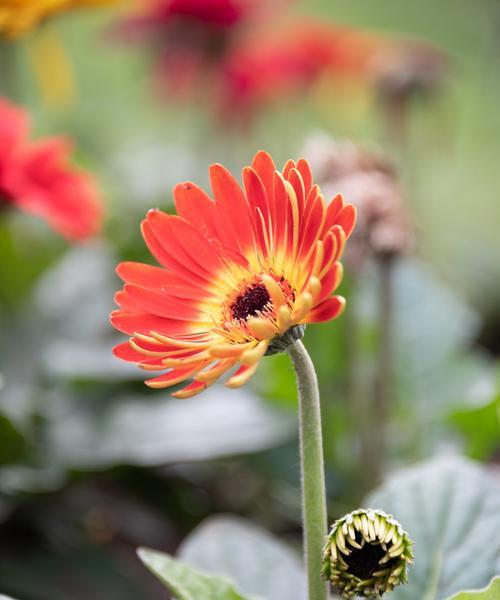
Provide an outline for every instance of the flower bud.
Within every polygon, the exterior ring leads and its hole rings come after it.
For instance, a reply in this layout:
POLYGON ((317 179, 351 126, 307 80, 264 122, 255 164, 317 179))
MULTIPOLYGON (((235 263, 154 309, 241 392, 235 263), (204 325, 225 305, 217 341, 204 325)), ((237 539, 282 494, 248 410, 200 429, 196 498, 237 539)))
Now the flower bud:
POLYGON ((391 592, 397 585, 407 582, 407 566, 412 563, 413 556, 412 547, 413 543, 397 521, 390 515, 375 509, 358 509, 335 521, 327 538, 323 553, 322 576, 331 582, 333 589, 343 598, 382 596, 385 592, 391 592))

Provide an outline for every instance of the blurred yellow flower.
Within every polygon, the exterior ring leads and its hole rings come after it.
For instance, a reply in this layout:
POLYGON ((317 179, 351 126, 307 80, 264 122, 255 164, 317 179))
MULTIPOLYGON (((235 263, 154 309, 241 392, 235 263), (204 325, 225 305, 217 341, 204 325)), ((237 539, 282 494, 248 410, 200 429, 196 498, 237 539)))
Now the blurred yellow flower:
POLYGON ((50 15, 75 8, 87 7, 111 4, 115 0, 0 0, 0 35, 10 38, 20 37, 29 31, 50 15))

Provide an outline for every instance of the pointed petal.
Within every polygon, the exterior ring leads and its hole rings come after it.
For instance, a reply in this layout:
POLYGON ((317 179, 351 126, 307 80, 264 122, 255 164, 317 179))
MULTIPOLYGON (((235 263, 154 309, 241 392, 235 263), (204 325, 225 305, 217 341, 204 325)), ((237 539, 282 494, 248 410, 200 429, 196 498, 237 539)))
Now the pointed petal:
POLYGON ((356 209, 353 205, 349 204, 342 209, 336 219, 336 223, 341 226, 345 233, 346 240, 350 236, 354 228, 356 220, 356 209))
POLYGON ((190 182, 185 182, 174 187, 174 201, 177 213, 182 217, 200 229, 201 233, 209 239, 217 239, 216 229, 214 222, 216 218, 215 211, 215 204, 205 192, 195 184, 190 182))
POLYGON ((252 167, 259 176, 270 198, 273 193, 273 175, 276 168, 271 156, 261 149, 255 156, 252 162, 252 167))
POLYGON ((313 178, 312 173, 310 167, 308 163, 305 159, 302 158, 297 161, 297 169, 301 175, 303 181, 305 193, 307 197, 312 187, 313 178))
POLYGON ((249 207, 244 194, 235 178, 220 164, 215 164, 210 167, 210 180, 217 207, 227 218, 230 226, 233 230, 240 249, 243 254, 254 247, 254 240, 252 224, 251 224, 249 207))
POLYGON ((165 269, 158 267, 136 262, 122 262, 117 266, 116 271, 118 275, 124 282, 137 284, 152 288, 157 288, 170 283, 171 276, 165 269))

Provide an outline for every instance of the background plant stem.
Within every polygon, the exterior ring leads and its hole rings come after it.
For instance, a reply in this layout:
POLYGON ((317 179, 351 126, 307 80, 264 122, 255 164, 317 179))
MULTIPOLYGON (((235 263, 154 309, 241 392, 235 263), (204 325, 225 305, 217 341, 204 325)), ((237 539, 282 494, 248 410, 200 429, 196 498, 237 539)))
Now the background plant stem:
POLYGON ((18 63, 17 48, 13 42, 0 40, 0 95, 4 96, 12 100, 17 101, 19 100, 18 79, 18 72, 17 61, 18 63))
POLYGON ((288 352, 291 358, 296 374, 299 400, 299 422, 302 492, 302 513, 304 537, 304 551, 308 582, 308 600, 325 600, 327 595, 327 585, 321 578, 321 568, 322 550, 327 529, 326 497, 320 403, 316 373, 312 362, 302 342, 298 341, 289 347, 288 352))
POLYGON ((381 481, 386 448, 387 428, 392 404, 393 382, 393 349, 392 338, 393 316, 393 271, 394 261, 392 257, 382 256, 377 258, 377 263, 379 278, 379 333, 378 356, 373 385, 372 416, 372 446, 369 450, 367 458, 369 462, 365 465, 365 470, 371 480, 367 482, 367 488, 371 489, 381 481))

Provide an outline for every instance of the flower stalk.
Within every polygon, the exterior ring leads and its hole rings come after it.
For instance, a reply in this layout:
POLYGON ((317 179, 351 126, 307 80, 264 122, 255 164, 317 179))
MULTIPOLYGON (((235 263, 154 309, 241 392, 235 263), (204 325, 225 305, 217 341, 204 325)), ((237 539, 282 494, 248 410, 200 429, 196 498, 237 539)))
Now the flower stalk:
POLYGON ((308 586, 308 600, 325 600, 327 593, 326 585, 321 576, 322 553, 327 526, 326 495, 325 486, 323 448, 319 392, 316 374, 311 358, 302 342, 298 340, 287 348, 296 373, 299 402, 299 424, 302 492, 302 508, 304 539, 304 549, 308 586))

